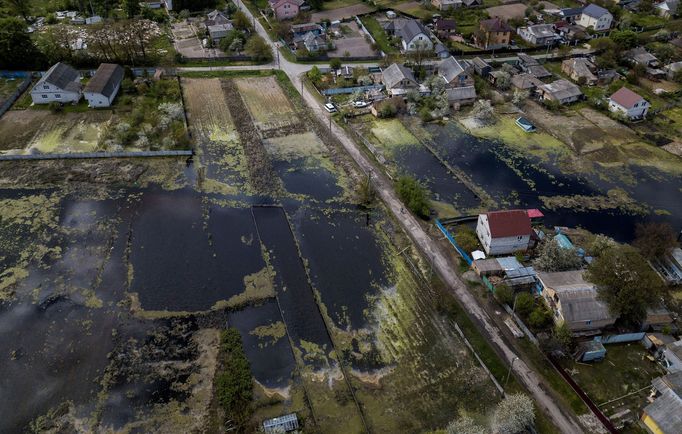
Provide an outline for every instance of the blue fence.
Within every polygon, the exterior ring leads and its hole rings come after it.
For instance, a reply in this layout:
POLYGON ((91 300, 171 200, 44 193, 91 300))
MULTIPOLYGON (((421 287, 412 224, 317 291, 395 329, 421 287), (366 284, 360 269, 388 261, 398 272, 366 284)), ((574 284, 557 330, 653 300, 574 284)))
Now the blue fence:
POLYGON ((370 85, 366 86, 362 86, 341 88, 328 89, 321 92, 324 95, 330 95, 349 94, 353 93, 357 91, 359 92, 363 92, 371 90, 379 90, 383 89, 383 85, 370 85))
POLYGON ((645 335, 644 331, 639 333, 628 333, 615 335, 599 336, 595 337, 594 341, 600 342, 604 345, 621 343, 634 342, 641 341, 645 335))
POLYGON ((460 255, 465 260, 468 265, 471 265, 473 261, 470 257, 457 243, 453 235, 441 224, 440 220, 436 219, 436 224, 437 226, 453 246, 460 255))
POLYGON ((0 77, 5 78, 13 79, 30 77, 32 73, 25 71, 16 71, 0 70, 0 77))

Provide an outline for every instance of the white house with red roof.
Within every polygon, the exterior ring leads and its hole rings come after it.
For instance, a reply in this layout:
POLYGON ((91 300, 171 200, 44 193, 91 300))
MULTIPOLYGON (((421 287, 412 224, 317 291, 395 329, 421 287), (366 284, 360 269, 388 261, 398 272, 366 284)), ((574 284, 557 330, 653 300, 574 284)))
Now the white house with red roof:
POLYGON ((527 211, 523 210, 510 210, 506 211, 495 211, 479 215, 476 230, 477 235, 487 255, 493 255, 512 254, 516 252, 528 250, 532 234, 531 221, 527 211))
POLYGON ((642 96, 625 87, 623 87, 609 97, 609 102, 608 107, 611 112, 620 113, 622 114, 631 120, 643 119, 646 115, 649 109, 650 105, 642 96))
POLYGON ((279 20, 292 19, 297 16, 301 8, 305 2, 304 0, 269 0, 269 4, 275 16, 279 20))

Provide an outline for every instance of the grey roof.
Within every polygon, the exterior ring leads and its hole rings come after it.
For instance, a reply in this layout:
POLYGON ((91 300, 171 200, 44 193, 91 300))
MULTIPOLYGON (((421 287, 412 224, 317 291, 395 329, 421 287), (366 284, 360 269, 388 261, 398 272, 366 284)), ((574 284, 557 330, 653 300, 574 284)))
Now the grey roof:
POLYGON ((525 90, 526 89, 531 89, 543 84, 539 79, 532 75, 527 73, 519 74, 513 76, 511 80, 513 86, 519 89, 525 90))
POLYGON ((652 385, 661 393, 668 389, 672 391, 679 396, 682 396, 682 371, 678 371, 652 380, 652 385))
POLYGON ((497 259, 493 258, 488 259, 483 259, 475 260, 474 263, 475 267, 483 274, 490 273, 500 272, 504 271, 504 269, 497 259))
POLYGON ((507 257, 497 258, 497 260, 502 268, 506 271, 519 269, 523 267, 523 266, 514 256, 511 256, 507 257))
POLYGON ((537 24, 536 25, 528 26, 527 31, 532 34, 538 38, 544 38, 549 37, 556 36, 553 24, 537 24))
POLYGON ((658 426, 664 433, 678 433, 682 432, 682 398, 671 390, 666 390, 663 394, 654 400, 654 402, 645 407, 644 411, 658 426))
POLYGON ((583 9, 582 7, 577 7, 579 8, 567 8, 561 9, 560 8, 559 15, 565 18, 573 17, 578 16, 582 13, 583 9))
POLYGON ((538 272, 538 278, 541 280, 545 287, 549 287, 555 290, 559 290, 564 287, 592 287, 594 285, 584 280, 584 270, 570 270, 572 271, 554 272, 538 272))
POLYGON ((474 66, 482 69, 483 68, 490 67, 490 63, 489 65, 485 60, 480 57, 475 57, 475 58, 471 60, 471 62, 474 66))
POLYGON ((588 79, 594 79, 598 78, 591 72, 596 69, 595 65, 586 58, 570 58, 572 59, 567 59, 562 62, 562 65, 566 65, 570 70, 574 72, 580 77, 584 76, 588 79))
POLYGON ((609 313, 607 305, 603 302, 597 299, 597 290, 593 287, 573 288, 569 289, 565 287, 555 292, 560 301, 562 313, 565 320, 569 322, 592 321, 596 321, 613 319, 609 313))
POLYGON ((678 62, 671 63, 665 66, 664 69, 670 72, 676 72, 682 70, 682 61, 678 61, 678 62))
POLYGON ((450 57, 443 60, 440 64, 438 68, 438 72, 443 78, 447 83, 449 83, 456 79, 459 75, 465 72, 465 66, 461 62, 454 58, 454 56, 450 56, 450 57))
POLYGON ((405 41, 408 42, 421 33, 428 35, 428 32, 425 28, 419 21, 412 19, 401 19, 403 18, 392 21, 389 25, 391 25, 396 35, 405 41))
POLYGON ((582 14, 584 14, 590 17, 595 18, 599 18, 606 14, 609 14, 609 11, 602 7, 595 4, 591 4, 587 6, 582 10, 582 14))
POLYGON ((637 63, 647 64, 659 61, 655 56, 648 52, 647 52, 645 48, 641 47, 637 47, 628 51, 624 54, 626 58, 637 63))
POLYGON ((86 92, 99 93, 107 97, 111 97, 113 95, 116 88, 122 82, 124 75, 124 70, 120 65, 107 63, 104 63, 100 65, 95 74, 87 84, 84 90, 86 92))
POLYGON ((410 69, 405 67, 405 66, 394 63, 387 68, 382 72, 382 78, 385 86, 388 90, 394 87, 402 80, 407 79, 411 81, 416 85, 413 73, 410 69))
POLYGON ((219 33, 224 32, 226 33, 234 29, 232 23, 227 22, 229 23, 221 24, 217 24, 209 26, 208 25, 208 29, 209 33, 213 36, 213 35, 219 33))
POLYGON ((539 79, 544 78, 551 77, 552 75, 544 66, 540 65, 534 65, 527 68, 529 73, 539 79))
POLYGON ((551 83, 538 86, 558 100, 562 100, 568 98, 580 96, 582 95, 580 88, 574 84, 564 79, 560 79, 551 83))
POLYGON ((447 98, 449 102, 453 102, 471 99, 476 98, 476 92, 474 86, 466 86, 464 87, 450 88, 446 89, 447 94, 447 98))
POLYGON ((530 66, 539 65, 539 64, 538 60, 524 53, 521 53, 517 55, 519 62, 526 66, 530 66))
POLYGON ((288 414, 263 421, 263 427, 265 432, 269 434, 272 433, 285 432, 295 430, 299 428, 298 419, 296 413, 288 414))
POLYGON ((47 83, 67 91, 78 92, 81 90, 82 86, 80 82, 80 75, 78 71, 65 63, 59 62, 52 66, 41 78, 36 85, 36 87, 45 83, 47 83))

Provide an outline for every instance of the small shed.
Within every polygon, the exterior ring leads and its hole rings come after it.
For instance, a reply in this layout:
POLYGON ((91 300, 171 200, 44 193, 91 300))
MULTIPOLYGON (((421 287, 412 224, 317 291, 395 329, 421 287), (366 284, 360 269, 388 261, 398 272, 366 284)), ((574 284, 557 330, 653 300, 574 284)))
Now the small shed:
POLYGON ((273 434, 293 431, 299 429, 299 425, 297 415, 294 413, 293 413, 265 420, 263 423, 264 432, 268 434, 273 434))
POLYGON ((578 360, 584 362, 600 361, 604 359, 607 351, 601 342, 594 340, 579 343, 578 360))

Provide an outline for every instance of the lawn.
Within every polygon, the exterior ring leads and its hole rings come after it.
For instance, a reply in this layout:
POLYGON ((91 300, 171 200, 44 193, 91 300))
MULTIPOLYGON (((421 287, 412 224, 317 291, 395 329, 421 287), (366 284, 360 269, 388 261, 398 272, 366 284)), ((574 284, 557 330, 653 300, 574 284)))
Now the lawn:
POLYGON ((361 0, 332 0, 323 3, 323 10, 332 10, 363 3, 361 0))
POLYGON ((389 54, 397 52, 396 48, 392 46, 389 40, 389 37, 376 19, 370 16, 366 16, 361 18, 361 20, 366 29, 369 31, 375 40, 380 50, 387 54, 389 54))
POLYGON ((607 353, 605 361, 590 364, 580 363, 569 360, 562 361, 562 365, 572 377, 596 404, 608 415, 612 414, 626 406, 638 415, 639 406, 645 403, 651 380, 666 373, 658 364, 647 359, 648 353, 639 342, 606 346, 607 353), (612 403, 606 403, 632 393, 632 395, 612 403))
POLYGON ((0 102, 4 101, 8 97, 16 90, 23 81, 23 79, 14 79, 0 78, 0 102))

